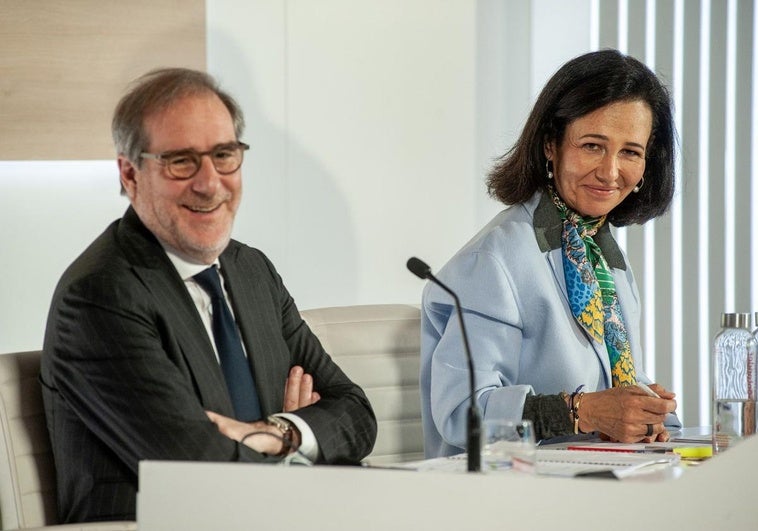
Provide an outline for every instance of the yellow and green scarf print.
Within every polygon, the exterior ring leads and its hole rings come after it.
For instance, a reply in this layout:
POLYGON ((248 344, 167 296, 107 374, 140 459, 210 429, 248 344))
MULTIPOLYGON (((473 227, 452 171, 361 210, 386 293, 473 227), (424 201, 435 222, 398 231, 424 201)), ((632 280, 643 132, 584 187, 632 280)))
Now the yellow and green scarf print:
POLYGON ((584 218, 569 208, 560 198, 551 186, 550 193, 563 221, 562 242, 562 259, 568 297, 572 313, 584 330, 596 341, 604 340, 609 355, 613 386, 636 385, 636 375, 628 338, 612 275, 608 265, 593 237, 606 220, 605 216, 598 218, 584 218))

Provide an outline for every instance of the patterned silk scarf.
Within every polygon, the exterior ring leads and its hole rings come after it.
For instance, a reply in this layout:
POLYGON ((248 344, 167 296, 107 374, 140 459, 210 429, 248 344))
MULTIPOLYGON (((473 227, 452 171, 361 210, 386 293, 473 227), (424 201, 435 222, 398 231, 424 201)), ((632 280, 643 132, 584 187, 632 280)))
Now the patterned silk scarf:
POLYGON ((551 186, 550 193, 563 221, 562 244, 562 258, 568 296, 572 313, 579 323, 594 340, 605 342, 610 361, 613 387, 636 384, 636 375, 629 342, 611 272, 601 250, 593 238, 605 221, 606 217, 594 218, 584 218, 569 208, 560 198, 551 186))

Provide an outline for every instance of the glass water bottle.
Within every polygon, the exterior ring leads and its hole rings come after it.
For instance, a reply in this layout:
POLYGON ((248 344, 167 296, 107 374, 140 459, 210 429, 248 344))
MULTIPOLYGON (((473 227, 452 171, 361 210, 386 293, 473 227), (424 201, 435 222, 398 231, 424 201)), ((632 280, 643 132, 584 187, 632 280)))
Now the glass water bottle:
POLYGON ((754 434, 756 429, 756 339, 750 331, 750 313, 723 313, 721 317, 721 329, 714 339, 713 353, 713 453, 722 452, 745 437, 754 434))

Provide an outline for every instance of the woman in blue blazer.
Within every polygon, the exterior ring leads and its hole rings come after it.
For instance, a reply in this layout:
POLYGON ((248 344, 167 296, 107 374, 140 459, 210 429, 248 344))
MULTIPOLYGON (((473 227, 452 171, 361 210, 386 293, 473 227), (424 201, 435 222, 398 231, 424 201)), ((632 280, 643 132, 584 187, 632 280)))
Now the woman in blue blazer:
MULTIPOLYGON (((674 194, 674 129, 669 93, 644 64, 613 49, 586 54, 568 62, 549 80, 538 99, 517 142, 492 171, 488 183, 490 193, 510 207, 500 213, 447 263, 437 276, 459 294, 475 363, 476 397, 485 419, 532 419, 539 439, 592 431, 623 442, 669 440, 667 426, 676 426, 674 394, 648 380, 641 367, 640 300, 628 260, 610 233, 610 225, 641 224, 666 212, 674 194), (649 396, 637 383, 648 384, 660 397, 649 396)), ((433 284, 427 284, 423 295, 421 373, 422 410, 426 457, 456 454, 465 448, 469 390, 469 381, 459 325, 449 296, 433 284)))

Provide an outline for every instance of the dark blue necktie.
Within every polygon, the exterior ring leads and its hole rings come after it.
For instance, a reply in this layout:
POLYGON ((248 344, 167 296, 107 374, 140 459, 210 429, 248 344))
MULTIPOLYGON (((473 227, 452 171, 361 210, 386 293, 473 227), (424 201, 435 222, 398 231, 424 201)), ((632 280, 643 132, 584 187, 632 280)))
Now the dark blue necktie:
POLYGON ((252 421, 260 419, 262 415, 257 391, 250 367, 246 358, 233 316, 230 311, 225 299, 216 267, 212 266, 193 277, 202 288, 210 295, 212 304, 212 326, 214 338, 222 369, 237 419, 243 421, 252 421))

